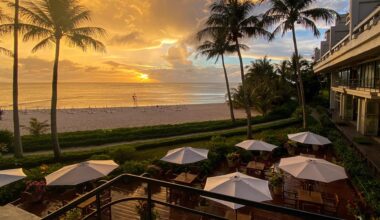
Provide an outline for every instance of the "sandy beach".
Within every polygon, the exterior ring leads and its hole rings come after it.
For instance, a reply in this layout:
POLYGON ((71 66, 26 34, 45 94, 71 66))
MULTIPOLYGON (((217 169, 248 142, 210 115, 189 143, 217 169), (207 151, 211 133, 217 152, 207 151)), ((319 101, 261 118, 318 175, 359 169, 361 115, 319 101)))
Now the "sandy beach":
MULTIPOLYGON (((58 110, 58 128, 59 132, 77 131, 103 129, 107 129, 127 127, 135 127, 166 124, 175 124, 189 122, 193 122, 230 119, 229 109, 226 104, 201 104, 199 105, 152 106, 146 107, 100 108, 70 109, 62 109, 58 110)), ((50 115, 50 110, 42 109, 44 110, 24 110, 20 111, 20 125, 28 125, 30 118, 36 118, 40 121, 49 121, 50 115)), ((12 111, 5 111, 3 118, 0 122, 0 129, 4 129, 13 130, 12 111)), ((235 110, 235 114, 237 118, 244 118, 245 114, 243 110, 235 110)), ((22 129, 22 134, 27 134, 26 130, 22 129)), ((257 115, 256 111, 253 115, 257 115)))

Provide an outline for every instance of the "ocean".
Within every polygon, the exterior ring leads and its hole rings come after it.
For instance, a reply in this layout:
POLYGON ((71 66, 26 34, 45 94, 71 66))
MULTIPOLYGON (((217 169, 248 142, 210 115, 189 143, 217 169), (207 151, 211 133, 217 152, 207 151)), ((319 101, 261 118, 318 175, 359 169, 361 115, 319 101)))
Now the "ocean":
MULTIPOLYGON (((226 98, 226 89, 224 83, 152 83, 148 84, 122 83, 60 83, 58 87, 59 88, 58 97, 58 108, 62 109, 73 108, 88 108, 121 107, 144 106, 169 105, 196 104, 221 103, 225 102, 226 98)), ((21 83, 19 86, 19 105, 21 109, 45 109, 50 108, 51 87, 51 83, 21 83)), ((12 109, 12 84, 8 83, 0 83, 0 108, 5 109, 12 109)), ((232 87, 237 86, 235 83, 232 87)))

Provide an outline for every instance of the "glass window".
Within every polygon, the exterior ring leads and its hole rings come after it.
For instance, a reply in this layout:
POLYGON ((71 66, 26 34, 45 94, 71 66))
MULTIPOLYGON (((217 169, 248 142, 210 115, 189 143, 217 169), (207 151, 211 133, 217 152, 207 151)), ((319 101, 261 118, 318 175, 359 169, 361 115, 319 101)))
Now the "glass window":
POLYGON ((375 67, 375 87, 376 89, 380 89, 380 61, 377 61, 375 67))

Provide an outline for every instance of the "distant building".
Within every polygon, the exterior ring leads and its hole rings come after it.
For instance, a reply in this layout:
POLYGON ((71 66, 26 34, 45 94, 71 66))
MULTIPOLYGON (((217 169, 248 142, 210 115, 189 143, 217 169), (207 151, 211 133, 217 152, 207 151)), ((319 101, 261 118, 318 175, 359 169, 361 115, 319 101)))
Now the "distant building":
POLYGON ((336 20, 336 25, 330 28, 325 35, 325 40, 321 42, 321 48, 315 50, 314 58, 315 60, 314 71, 319 74, 329 74, 331 78, 330 107, 337 116, 342 120, 349 121, 355 123, 358 132, 365 135, 379 136, 380 132, 380 0, 351 0, 349 14, 342 15, 341 18, 336 20))

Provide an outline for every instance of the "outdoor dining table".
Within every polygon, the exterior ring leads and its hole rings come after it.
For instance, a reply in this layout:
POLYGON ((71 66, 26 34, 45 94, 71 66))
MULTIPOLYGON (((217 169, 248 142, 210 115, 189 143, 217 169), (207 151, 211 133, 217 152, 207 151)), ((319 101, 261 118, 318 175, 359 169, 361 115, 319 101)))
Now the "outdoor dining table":
POLYGON ((94 196, 77 205, 77 209, 78 208, 82 210, 82 213, 87 213, 87 211, 92 204, 96 202, 96 197, 94 196))
POLYGON ((308 191, 299 189, 297 190, 299 203, 305 202, 308 203, 312 203, 317 205, 321 205, 322 207, 323 203, 322 195, 320 192, 310 191, 308 191))
POLYGON ((185 172, 183 172, 177 176, 174 180, 174 182, 180 183, 181 184, 189 185, 193 184, 196 179, 198 176, 198 175, 185 172))
POLYGON ((261 175, 263 170, 264 172, 265 166, 265 164, 260 162, 252 161, 250 161, 247 165, 247 172, 248 174, 252 174, 251 171, 256 172, 254 171, 259 171, 261 175))

